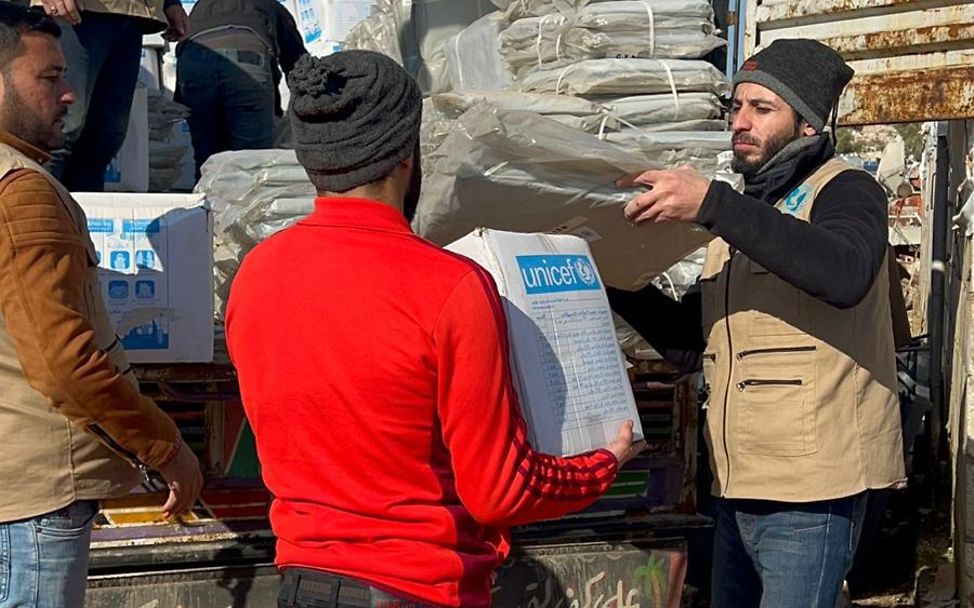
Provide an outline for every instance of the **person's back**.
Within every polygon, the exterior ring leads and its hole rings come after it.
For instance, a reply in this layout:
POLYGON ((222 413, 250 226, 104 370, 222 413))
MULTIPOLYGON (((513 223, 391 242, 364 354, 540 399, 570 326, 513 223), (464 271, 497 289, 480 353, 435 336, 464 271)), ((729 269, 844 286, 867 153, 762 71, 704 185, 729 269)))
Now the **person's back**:
MULTIPOLYGON (((209 30, 226 29, 230 27, 245 28, 251 31, 263 41, 271 52, 272 59, 280 62, 285 74, 289 72, 298 58, 306 52, 294 18, 283 5, 275 0, 201 0, 195 4, 189 16, 189 25, 188 38, 191 39, 209 30)), ((187 42, 181 42, 177 53, 187 46, 187 42)))
POLYGON ((557 458, 532 451, 511 382, 503 310, 491 277, 471 260, 445 252, 413 234, 401 209, 414 164, 420 99, 415 83, 399 94, 383 82, 409 78, 390 59, 375 60, 372 53, 345 53, 333 58, 303 60, 295 71, 319 84, 295 87, 299 116, 318 116, 322 123, 293 121, 299 142, 314 140, 329 111, 316 105, 330 87, 361 87, 362 97, 336 100, 332 108, 379 105, 361 110, 365 123, 343 125, 327 135, 344 144, 345 127, 374 142, 343 154, 326 147, 299 155, 320 193, 313 215, 257 246, 246 258, 234 282, 227 310, 228 347, 239 374, 243 402, 254 430, 265 482, 275 497, 270 516, 278 540, 277 565, 285 570, 304 569, 349 577, 406 599, 447 606, 487 606, 490 601, 490 575, 508 553, 507 527, 582 509, 610 487, 619 464, 630 454, 631 426, 611 448, 572 458, 557 458), (394 168, 390 177, 374 181, 362 172, 384 176, 388 170, 372 171, 370 162, 394 168), (348 175, 338 175, 323 164, 352 162, 348 175), (371 201, 352 196, 363 182, 362 192, 376 192, 371 201), (395 114, 400 103, 410 108, 407 117, 395 114), (399 124, 408 136, 385 131, 399 124), (367 73, 374 60, 379 69, 367 73))
POLYGON ((189 16, 189 36, 177 46, 177 85, 175 99, 190 108, 188 122, 192 139, 198 177, 202 165, 211 155, 228 150, 262 149, 273 148, 277 137, 275 117, 281 115, 279 86, 282 75, 290 72, 298 58, 306 52, 294 19, 284 6, 274 0, 199 0, 189 16))
POLYGON ((163 38, 174 42, 186 35, 187 17, 180 0, 31 0, 32 5, 42 7, 46 13, 56 18, 62 31, 61 40, 70 68, 66 77, 78 97, 77 102, 71 106, 65 119, 65 142, 46 165, 48 170, 71 191, 80 192, 103 191, 105 186, 106 171, 113 158, 119 153, 127 134, 133 98, 139 78, 143 36, 162 31, 163 38))
POLYGON ((90 536, 100 500, 124 496, 155 468, 170 486, 170 496, 161 509, 163 517, 175 516, 192 508, 203 482, 198 463, 172 419, 138 389, 138 383, 108 315, 99 279, 98 254, 87 229, 84 211, 67 190, 41 166, 65 140, 63 117, 76 98, 65 78, 67 63, 59 42, 62 30, 41 12, 4 1, 0 5, 0 301, 0 447, 0 564, 0 606, 78 608, 84 605, 90 536))
MULTIPOLYGON (((462 592, 446 582, 468 577, 483 581, 496 564, 503 540, 498 532, 482 529, 460 502, 437 411, 437 371, 440 364, 436 340, 436 320, 454 292, 468 298, 471 291, 483 290, 484 274, 471 263, 437 249, 411 234, 401 214, 379 202, 330 200, 308 219, 261 245, 248 256, 236 279, 228 315, 247 413, 257 433, 266 482, 276 499, 273 509, 279 564, 295 563, 337 572, 348 572, 424 597, 423 586, 437 586, 441 602, 462 592)), ((481 418, 484 403, 450 403, 456 414, 490 430, 500 422, 481 418)), ((473 328, 485 343, 497 342, 497 328, 473 328)), ((460 454, 467 458, 489 458, 490 454, 460 454)))

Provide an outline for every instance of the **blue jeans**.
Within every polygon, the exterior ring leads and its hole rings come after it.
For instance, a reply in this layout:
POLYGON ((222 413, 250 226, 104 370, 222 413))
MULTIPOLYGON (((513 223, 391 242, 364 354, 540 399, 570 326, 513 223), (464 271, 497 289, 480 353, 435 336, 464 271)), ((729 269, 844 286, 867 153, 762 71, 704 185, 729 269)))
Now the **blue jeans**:
POLYGON ((212 155, 224 151, 272 148, 275 140, 274 114, 275 104, 275 87, 269 55, 253 51, 230 49, 212 49, 189 40, 181 50, 177 62, 177 85, 176 100, 190 108, 189 125, 195 157, 198 179, 201 165, 212 155))
POLYGON ((81 24, 73 27, 62 20, 58 21, 62 31, 61 42, 68 66, 66 78, 78 98, 68 109, 64 128, 66 139, 64 147, 54 152, 47 169, 71 191, 103 191, 106 168, 125 140, 134 92, 138 78, 141 58, 142 31, 139 19, 120 15, 83 11, 81 24))
POLYGON ((0 608, 81 608, 84 603, 92 522, 98 511, 98 503, 94 501, 78 501, 60 510, 30 519, 0 524, 0 608))
POLYGON ((863 493, 852 497, 812 503, 784 503, 768 501, 717 499, 711 608, 834 608, 845 577, 852 565, 865 513, 868 493, 863 493))

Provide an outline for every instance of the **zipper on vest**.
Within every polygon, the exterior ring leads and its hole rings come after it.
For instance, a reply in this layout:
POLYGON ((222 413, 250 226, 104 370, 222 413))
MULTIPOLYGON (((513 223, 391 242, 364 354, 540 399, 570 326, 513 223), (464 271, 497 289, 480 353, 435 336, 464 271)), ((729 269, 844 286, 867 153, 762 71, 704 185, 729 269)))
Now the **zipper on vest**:
POLYGON ((148 468, 135 454, 123 447, 97 424, 92 424, 86 427, 111 449, 126 459, 141 472, 146 483, 150 482, 148 468))
POLYGON ((750 387, 769 386, 802 386, 804 382, 800 379, 747 379, 738 383, 737 388, 741 393, 750 387))
MULTIPOLYGON (((723 444, 725 455, 726 470, 727 482, 724 489, 730 489, 731 473, 731 458, 727 441, 728 435, 727 429, 729 397, 733 374, 733 358, 729 358, 722 416, 722 428, 723 444)), ((731 269, 735 253, 734 248, 729 248, 730 256, 728 260, 725 279, 725 308, 724 312, 725 326, 728 344, 728 353, 734 353, 730 324, 729 311, 731 276, 731 269)))
POLYGON ((737 360, 741 360, 748 356, 762 354, 794 353, 801 352, 812 352, 816 350, 816 346, 803 346, 801 347, 792 347, 772 348, 752 349, 742 351, 736 354, 737 360))

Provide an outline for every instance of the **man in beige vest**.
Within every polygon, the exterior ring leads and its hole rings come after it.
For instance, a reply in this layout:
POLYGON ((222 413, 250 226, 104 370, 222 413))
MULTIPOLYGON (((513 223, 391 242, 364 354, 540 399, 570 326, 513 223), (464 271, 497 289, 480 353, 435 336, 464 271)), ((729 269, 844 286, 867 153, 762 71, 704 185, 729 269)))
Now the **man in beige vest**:
POLYGON ((123 350, 110 325, 98 280, 96 255, 83 212, 71 195, 40 166, 63 140, 63 116, 75 97, 65 80, 65 60, 58 41, 61 32, 56 23, 39 11, 0 1, 0 435, 0 608, 62 608, 83 606, 91 526, 100 499, 126 494, 153 468, 159 471, 172 489, 163 510, 167 516, 186 511, 197 498, 202 481, 196 458, 181 440, 174 422, 150 400, 141 395, 123 350))
POLYGON ((46 168, 71 191, 100 191, 104 189, 106 169, 123 144, 128 128, 129 116, 140 68, 143 35, 161 32, 169 40, 180 40, 187 34, 188 18, 180 0, 32 0, 33 5, 42 7, 48 14, 56 19, 62 30, 61 42, 69 67, 67 78, 77 98, 65 119, 65 142, 53 151, 46 168))
POLYGON ((709 394, 706 429, 718 506, 712 592, 713 607, 833 608, 854 554, 869 490, 900 486, 905 480, 887 266, 887 203, 883 190, 868 174, 852 169, 834 157, 833 141, 822 131, 853 71, 832 49, 812 40, 777 40, 746 62, 736 76, 731 115, 735 169, 746 178, 743 195, 688 168, 648 172, 621 183, 649 187, 626 206, 625 215, 635 224, 670 221, 695 222, 713 234, 697 289, 676 303, 651 286, 636 293, 611 291, 611 303, 665 356, 690 368, 701 361, 709 394))

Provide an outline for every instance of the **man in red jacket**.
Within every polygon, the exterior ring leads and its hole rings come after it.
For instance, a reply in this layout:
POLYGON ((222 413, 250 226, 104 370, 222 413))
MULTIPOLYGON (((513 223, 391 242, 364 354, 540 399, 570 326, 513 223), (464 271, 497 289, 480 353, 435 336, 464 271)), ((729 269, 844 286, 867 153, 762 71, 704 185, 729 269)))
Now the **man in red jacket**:
POLYGON ((302 57, 288 78, 292 95, 290 111, 298 158, 319 192, 314 213, 259 245, 247 257, 235 280, 227 311, 228 346, 238 372, 244 404, 254 431, 265 482, 275 497, 270 518, 278 541, 276 562, 285 574, 279 606, 490 606, 491 573, 509 553, 508 527, 562 515, 586 507, 610 487, 619 466, 634 455, 630 421, 607 448, 567 459, 541 454, 531 449, 511 381, 505 316, 492 277, 473 262, 442 250, 412 233, 408 222, 419 196, 418 141, 422 97, 414 81, 390 58, 371 52, 353 51, 322 58, 302 57))

